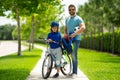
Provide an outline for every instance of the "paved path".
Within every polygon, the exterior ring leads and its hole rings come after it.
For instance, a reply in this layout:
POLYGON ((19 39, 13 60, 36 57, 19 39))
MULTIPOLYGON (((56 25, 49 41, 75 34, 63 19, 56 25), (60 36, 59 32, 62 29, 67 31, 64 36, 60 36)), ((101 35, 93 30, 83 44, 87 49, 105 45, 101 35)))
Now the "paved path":
MULTIPOLYGON (((0 41, 0 57, 8 55, 14 53, 18 51, 18 46, 17 41, 0 41)), ((21 50, 25 50, 27 48, 23 46, 22 45, 21 50)))
MULTIPOLYGON (((42 63, 45 55, 44 54, 46 49, 43 47, 35 45, 35 47, 43 50, 43 52, 41 58, 38 62, 35 67, 30 73, 30 74, 27 78, 26 80, 44 80, 41 75, 42 73, 42 69, 41 71, 42 67, 42 63)), ((68 77, 64 76, 60 71, 60 76, 56 79, 51 77, 56 73, 55 72, 57 71, 53 70, 52 71, 52 72, 50 76, 50 78, 46 79, 49 80, 89 80, 85 74, 79 69, 78 70, 78 77, 75 79, 70 78, 72 77, 68 77)))
MULTIPOLYGON (((41 66, 45 55, 44 54, 46 49, 43 47, 35 45, 35 47, 43 50, 43 51, 42 55, 40 59, 34 68, 30 73, 30 75, 25 79, 28 80, 44 80, 41 75, 42 69, 41 71, 42 67, 43 66, 41 66)), ((0 57, 3 56, 4 56, 14 53, 18 51, 18 46, 17 42, 9 41, 4 41, 0 42, 0 57)), ((78 69, 78 77, 75 79, 70 78, 72 77, 68 77, 64 76, 60 71, 60 75, 59 78, 56 79, 52 78, 53 74, 55 74, 55 70, 52 70, 52 72, 50 76, 51 77, 46 80, 89 80, 83 72, 78 69)), ((21 47, 23 51, 25 48, 24 46, 21 47)))

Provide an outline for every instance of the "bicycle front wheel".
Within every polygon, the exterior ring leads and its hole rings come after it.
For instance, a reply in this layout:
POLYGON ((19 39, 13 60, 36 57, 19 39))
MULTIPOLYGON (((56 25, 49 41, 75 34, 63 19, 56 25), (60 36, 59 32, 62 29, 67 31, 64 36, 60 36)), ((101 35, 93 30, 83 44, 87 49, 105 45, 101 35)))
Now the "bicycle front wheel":
POLYGON ((52 56, 50 54, 46 56, 43 62, 42 67, 42 77, 45 79, 47 79, 50 75, 52 69, 53 61, 52 56))
POLYGON ((72 70, 72 65, 70 56, 66 53, 62 55, 61 63, 61 67, 60 68, 62 73, 67 76, 67 75, 71 74, 72 70))

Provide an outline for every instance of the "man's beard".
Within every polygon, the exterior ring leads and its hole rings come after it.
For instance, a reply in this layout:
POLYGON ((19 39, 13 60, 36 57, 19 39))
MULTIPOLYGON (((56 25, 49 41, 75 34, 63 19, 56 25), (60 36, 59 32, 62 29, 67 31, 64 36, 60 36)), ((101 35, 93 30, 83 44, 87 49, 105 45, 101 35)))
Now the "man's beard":
POLYGON ((75 15, 75 12, 70 13, 72 12, 70 12, 68 13, 72 16, 75 15))

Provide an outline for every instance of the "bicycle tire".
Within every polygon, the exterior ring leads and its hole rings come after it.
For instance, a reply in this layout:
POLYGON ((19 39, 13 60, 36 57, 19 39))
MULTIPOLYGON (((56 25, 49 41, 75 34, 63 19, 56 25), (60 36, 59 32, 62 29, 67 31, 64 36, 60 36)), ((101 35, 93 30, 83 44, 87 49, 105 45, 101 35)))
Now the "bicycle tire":
POLYGON ((52 59, 52 56, 49 54, 45 58, 42 65, 42 76, 44 79, 47 79, 50 75, 52 70, 52 65, 53 65, 53 59, 52 59), (47 71, 47 69, 49 69, 49 72, 47 71), (46 67, 46 70, 45 67, 46 67), (47 62, 47 64, 46 63, 47 62), (49 64, 48 63, 49 63, 49 64), (46 66, 47 66, 47 67, 46 66), (47 73, 48 72, 48 73, 47 73), (46 75, 47 74, 47 75, 46 75))
POLYGON ((66 77, 68 75, 71 74, 72 71, 72 62, 71 62, 71 59, 70 56, 67 53, 65 53, 62 55, 62 58, 64 57, 65 58, 65 60, 63 60, 63 62, 61 61, 61 64, 63 64, 60 68, 61 69, 61 71, 66 77), (65 60, 66 60, 66 61, 65 60), (64 64, 65 63, 65 64, 64 64))

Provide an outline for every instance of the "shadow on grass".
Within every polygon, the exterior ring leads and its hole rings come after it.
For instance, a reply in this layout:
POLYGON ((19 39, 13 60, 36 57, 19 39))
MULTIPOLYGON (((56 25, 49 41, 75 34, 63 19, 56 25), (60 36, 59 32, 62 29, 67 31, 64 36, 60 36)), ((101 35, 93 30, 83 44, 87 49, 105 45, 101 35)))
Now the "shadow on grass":
POLYGON ((40 55, 27 55, 17 56, 17 54, 13 54, 15 55, 11 55, 0 57, 1 61, 3 59, 18 59, 21 58, 19 59, 24 58, 29 58, 36 57, 40 57, 40 55))
POLYGON ((28 75, 29 75, 30 71, 31 70, 25 69, 21 68, 23 69, 4 69, 0 70, 0 80, 25 80, 28 75))
POLYGON ((98 62, 111 63, 120 63, 120 57, 104 57, 103 59, 99 60, 94 60, 98 62))
POLYGON ((39 51, 38 53, 38 50, 34 50, 36 51, 27 52, 23 52, 21 56, 17 56, 17 53, 11 54, 7 56, 0 57, 0 80, 25 80, 28 76, 30 72, 33 68, 37 62, 41 55, 39 51))

